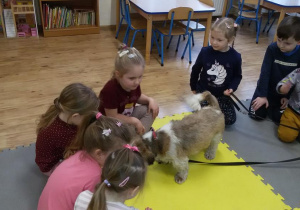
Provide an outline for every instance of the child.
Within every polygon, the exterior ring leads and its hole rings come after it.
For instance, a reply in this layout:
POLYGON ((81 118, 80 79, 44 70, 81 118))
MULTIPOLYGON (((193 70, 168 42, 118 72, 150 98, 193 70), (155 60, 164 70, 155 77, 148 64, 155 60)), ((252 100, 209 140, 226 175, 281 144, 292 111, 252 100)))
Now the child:
POLYGON ((91 113, 84 118, 78 131, 77 137, 68 148, 65 154, 65 159, 54 171, 49 178, 47 183, 40 197, 38 205, 38 210, 70 210, 74 208, 75 201, 80 192, 87 190, 93 191, 96 184, 100 182, 101 169, 107 156, 113 151, 123 147, 121 146, 130 142, 133 136, 132 134, 136 135, 135 130, 129 128, 128 124, 122 124, 116 119, 103 116, 101 113, 91 113))
POLYGON ((264 119, 268 115, 270 119, 276 122, 280 122, 281 113, 280 111, 286 107, 288 102, 287 97, 289 96, 278 94, 276 90, 276 86, 280 80, 281 80, 295 69, 300 67, 300 51, 299 47, 300 41, 300 17, 290 16, 282 20, 277 30, 277 35, 278 39, 276 43, 272 43, 267 49, 261 68, 261 73, 251 103, 249 116, 255 119, 264 119))
POLYGON ((127 123, 134 125, 138 134, 143 134, 150 130, 151 126, 159 111, 159 107, 154 99, 141 93, 140 82, 141 84, 145 64, 144 59, 138 50, 134 48, 130 48, 123 45, 117 55, 115 61, 115 69, 113 73, 112 79, 108 81, 100 92, 99 96, 101 104, 98 110, 108 116, 113 117, 121 120, 127 123), (138 102, 142 106, 135 106, 138 102), (149 112, 152 111, 152 114, 149 112))
MULTIPOLYGON (((145 182, 146 172, 146 165, 142 157, 137 148, 138 147, 133 147, 127 144, 124 149, 117 150, 109 155, 105 162, 102 173, 101 178, 104 181, 98 185, 94 195, 89 191, 85 191, 80 193, 75 203, 74 210, 111 210, 115 209, 122 210, 137 210, 133 207, 129 207, 124 204, 125 201, 134 197, 143 187, 145 182)), ((150 208, 146 208, 146 210, 150 210, 150 208)))
POLYGON ((300 68, 298 68, 291 73, 286 77, 279 82, 276 88, 279 94, 288 94, 290 90, 290 89, 294 87, 293 91, 289 100, 288 106, 281 117, 280 124, 286 125, 295 128, 296 129, 292 129, 285 126, 279 125, 278 130, 278 136, 282 141, 287 142, 292 142, 297 138, 299 134, 299 130, 295 130, 300 128, 300 73, 300 68))
POLYGON ((77 127, 80 123, 84 115, 92 111, 97 111, 99 104, 99 100, 93 90, 80 83, 73 83, 63 89, 59 97, 54 100, 54 104, 50 106, 46 113, 41 116, 37 128, 36 155, 35 162, 43 173, 49 176, 63 158, 63 154, 66 148, 71 142, 74 139, 77 132, 77 127))
POLYGON ((230 94, 234 92, 238 87, 242 78, 242 72, 241 67, 242 63, 241 54, 228 45, 234 41, 236 34, 236 26, 233 19, 229 18, 220 18, 212 25, 210 39, 211 46, 202 48, 200 53, 192 69, 190 80, 190 85, 191 89, 194 94, 199 92, 210 91, 218 100, 221 109, 225 117, 225 124, 230 125, 234 124, 236 120, 236 115, 230 94))

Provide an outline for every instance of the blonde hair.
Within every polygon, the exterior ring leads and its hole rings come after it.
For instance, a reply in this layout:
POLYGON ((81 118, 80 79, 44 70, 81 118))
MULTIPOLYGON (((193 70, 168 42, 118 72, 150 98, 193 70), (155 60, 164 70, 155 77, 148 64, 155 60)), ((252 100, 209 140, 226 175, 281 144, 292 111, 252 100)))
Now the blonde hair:
POLYGON ((93 112, 85 116, 78 130, 76 138, 67 148, 64 155, 65 159, 76 153, 76 152, 80 150, 84 150, 90 153, 95 149, 100 149, 104 152, 112 151, 116 149, 121 148, 124 143, 130 143, 133 138, 136 134, 134 128, 127 124, 121 123, 116 119, 102 115, 96 118, 97 112, 93 112), (109 131, 108 135, 104 133, 109 131))
POLYGON ((54 120, 60 112, 64 111, 72 115, 76 113, 81 114, 79 115, 84 115, 92 111, 96 111, 99 106, 99 100, 97 96, 93 90, 84 85, 80 83, 72 83, 64 88, 60 94, 59 98, 54 99, 54 104, 49 107, 45 114, 41 115, 37 127, 36 132, 39 133, 43 129, 49 126, 54 120))
POLYGON ((211 29, 211 31, 220 31, 224 32, 225 36, 228 41, 233 41, 233 39, 236 35, 236 32, 238 28, 236 24, 235 26, 235 21, 231 18, 223 17, 221 18, 216 20, 212 26, 211 29))
POLYGON ((108 156, 106 160, 102 171, 101 178, 102 182, 96 186, 96 190, 88 207, 88 210, 106 210, 106 200, 105 191, 112 191, 116 193, 120 193, 124 192, 129 189, 133 189, 137 187, 141 190, 144 186, 147 168, 143 158, 140 153, 136 151, 132 151, 131 149, 124 148, 119 150, 115 151, 108 156))
POLYGON ((134 65, 142 65, 144 69, 145 65, 145 62, 143 57, 139 51, 136 48, 132 47, 128 47, 124 44, 121 44, 118 52, 115 59, 115 68, 112 74, 113 79, 115 77, 115 73, 117 70, 120 74, 122 76, 130 71, 131 67, 134 65))

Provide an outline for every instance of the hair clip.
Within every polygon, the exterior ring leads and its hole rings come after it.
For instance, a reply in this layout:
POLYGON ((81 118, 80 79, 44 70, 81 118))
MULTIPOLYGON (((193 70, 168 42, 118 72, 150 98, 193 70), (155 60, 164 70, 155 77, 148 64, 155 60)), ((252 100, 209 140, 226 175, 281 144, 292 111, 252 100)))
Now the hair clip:
POLYGON ((114 153, 113 151, 111 156, 113 160, 115 157, 115 152, 114 153))
POLYGON ((98 120, 102 115, 101 111, 100 113, 99 111, 96 115, 96 119, 98 120))
POLYGON ((125 178, 119 185, 119 187, 124 187, 129 180, 131 178, 129 176, 125 178))
POLYGON ((121 127, 122 123, 118 121, 116 124, 118 127, 121 127))
POLYGON ((111 129, 104 129, 102 134, 106 136, 109 136, 111 133, 111 129))
POLYGON ((128 54, 128 58, 132 59, 133 58, 137 55, 133 54, 128 54))
POLYGON ((111 185, 108 180, 105 179, 103 182, 109 187, 111 186, 111 185))
POLYGON ((133 151, 135 151, 139 152, 139 150, 136 146, 132 146, 128 144, 127 144, 122 147, 127 148, 133 151))
POLYGON ((121 57, 128 53, 129 51, 130 50, 126 50, 122 51, 117 53, 119 53, 119 57, 121 57))

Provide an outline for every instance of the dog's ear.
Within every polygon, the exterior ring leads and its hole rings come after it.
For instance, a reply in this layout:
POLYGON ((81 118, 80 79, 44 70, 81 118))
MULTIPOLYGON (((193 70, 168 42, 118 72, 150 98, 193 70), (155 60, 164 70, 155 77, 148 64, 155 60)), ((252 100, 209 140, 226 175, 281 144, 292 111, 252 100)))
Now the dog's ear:
POLYGON ((168 150, 169 150, 170 142, 170 138, 168 134, 163 131, 161 131, 157 133, 157 139, 153 140, 154 147, 155 151, 156 154, 165 155, 168 150))

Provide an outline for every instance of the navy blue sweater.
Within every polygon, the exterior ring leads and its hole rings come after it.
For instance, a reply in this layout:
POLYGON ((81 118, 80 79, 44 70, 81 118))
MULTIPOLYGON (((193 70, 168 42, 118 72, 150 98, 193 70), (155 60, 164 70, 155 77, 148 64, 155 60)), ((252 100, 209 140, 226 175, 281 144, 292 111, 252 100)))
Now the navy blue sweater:
POLYGON ((233 89, 234 92, 238 87, 242 78, 242 72, 241 67, 242 63, 241 54, 236 51, 235 49, 231 48, 226 52, 222 52, 214 50, 211 46, 207 47, 203 47, 200 52, 196 61, 192 69, 190 80, 190 86, 192 91, 202 92, 206 90, 210 91, 214 95, 218 97, 219 96, 223 95, 224 90, 229 89, 233 89))
POLYGON ((288 56, 281 52, 276 42, 268 46, 262 65, 260 75, 254 95, 253 100, 257 97, 267 97, 270 102, 276 102, 285 96, 277 93, 276 87, 278 83, 286 76, 294 70, 300 67, 300 49, 299 49, 291 55, 288 56))

